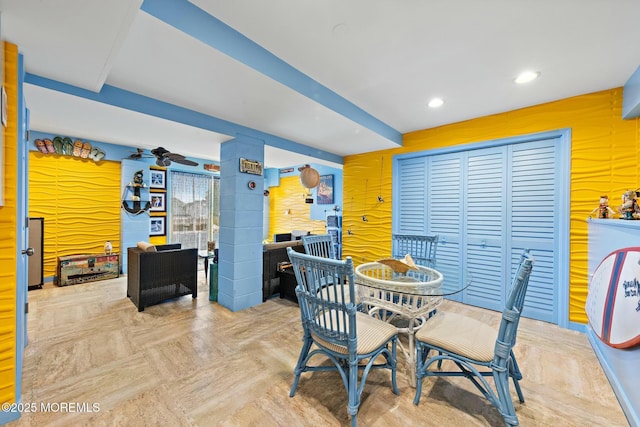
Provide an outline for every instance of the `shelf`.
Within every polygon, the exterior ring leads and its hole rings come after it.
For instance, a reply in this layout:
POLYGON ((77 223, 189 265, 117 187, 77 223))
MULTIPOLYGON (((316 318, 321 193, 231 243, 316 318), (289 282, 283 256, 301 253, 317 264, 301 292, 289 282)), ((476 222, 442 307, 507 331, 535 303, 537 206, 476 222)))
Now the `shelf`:
POLYGON ((151 205, 151 201, 135 200, 123 200, 122 205, 123 209, 128 212, 134 214, 138 214, 146 212, 150 209, 151 205))
POLYGON ((636 230, 640 231, 640 220, 633 220, 611 219, 588 219, 587 222, 601 226, 613 228, 618 229, 623 229, 636 230))
POLYGON ((129 213, 136 215, 149 211, 151 207, 151 201, 147 200, 148 192, 148 188, 144 182, 140 183, 130 182, 125 187, 122 197, 122 208, 129 213), (145 199, 141 199, 141 189, 147 190, 144 194, 145 199))

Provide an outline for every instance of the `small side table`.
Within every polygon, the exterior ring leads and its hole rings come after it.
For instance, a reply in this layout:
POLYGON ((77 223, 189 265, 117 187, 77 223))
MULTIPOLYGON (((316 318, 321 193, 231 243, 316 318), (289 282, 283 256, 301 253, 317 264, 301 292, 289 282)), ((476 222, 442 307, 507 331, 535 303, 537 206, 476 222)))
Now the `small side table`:
POLYGON ((203 258, 204 267, 205 279, 208 279, 209 261, 210 260, 212 260, 217 263, 218 255, 218 251, 216 248, 212 254, 212 252, 204 251, 199 251, 198 254, 199 258, 203 258))
POLYGON ((294 302, 298 303, 298 299, 295 290, 297 283, 296 277, 294 272, 292 268, 283 268, 276 273, 279 278, 279 282, 280 298, 285 298, 294 302))

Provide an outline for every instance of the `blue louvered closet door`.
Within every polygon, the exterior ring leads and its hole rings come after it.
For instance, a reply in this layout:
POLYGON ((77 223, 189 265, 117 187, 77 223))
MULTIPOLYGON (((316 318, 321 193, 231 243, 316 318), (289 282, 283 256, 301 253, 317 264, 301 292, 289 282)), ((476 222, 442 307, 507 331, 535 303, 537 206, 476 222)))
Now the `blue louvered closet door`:
POLYGON ((502 310, 512 277, 523 249, 530 248, 536 257, 536 264, 530 282, 524 315, 541 320, 558 323, 556 264, 557 239, 554 224, 558 210, 556 171, 559 167, 558 138, 406 159, 398 161, 398 183, 394 197, 395 233, 437 234, 441 237, 438 249, 438 267, 445 275, 459 279, 464 270, 470 272, 473 278, 472 284, 466 291, 451 298, 465 303, 495 310, 502 310))

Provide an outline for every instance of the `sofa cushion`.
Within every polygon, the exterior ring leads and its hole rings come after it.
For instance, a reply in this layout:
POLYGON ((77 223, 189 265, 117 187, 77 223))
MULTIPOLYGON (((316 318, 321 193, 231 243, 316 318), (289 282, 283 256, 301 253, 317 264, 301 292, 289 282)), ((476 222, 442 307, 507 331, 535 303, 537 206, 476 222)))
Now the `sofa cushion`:
POLYGON ((156 246, 147 242, 141 241, 137 243, 137 247, 143 251, 146 252, 156 252, 156 246))

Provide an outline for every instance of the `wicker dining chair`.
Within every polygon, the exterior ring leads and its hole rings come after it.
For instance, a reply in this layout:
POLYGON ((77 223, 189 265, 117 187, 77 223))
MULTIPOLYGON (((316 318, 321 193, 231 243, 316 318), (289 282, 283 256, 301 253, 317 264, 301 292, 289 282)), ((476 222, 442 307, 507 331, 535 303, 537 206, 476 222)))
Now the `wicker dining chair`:
POLYGON ((528 248, 523 253, 513 279, 508 299, 502 314, 502 318, 498 331, 482 322, 459 314, 441 311, 428 322, 428 326, 423 328, 416 334, 417 350, 417 361, 416 374, 417 384, 414 404, 418 405, 422 390, 423 377, 462 376, 468 378, 499 411, 507 426, 515 426, 519 423, 509 391, 509 377, 513 382, 520 402, 524 404, 524 399, 519 383, 522 375, 513 352, 520 317, 522 312, 530 275, 535 261, 528 248), (452 361, 459 369, 452 371, 428 370, 433 363, 437 363, 439 370, 443 361, 452 361), (492 375, 495 385, 495 392, 483 377, 492 375), (431 349, 438 353, 429 358, 431 349), (486 368, 481 371, 476 366, 486 368))
POLYGON ((438 235, 417 235, 395 234, 392 237, 392 258, 400 259, 409 254, 416 264, 428 267, 434 267, 436 263, 436 255, 439 237, 438 235))
POLYGON ((329 234, 324 235, 314 235, 302 236, 302 240, 306 255, 307 254, 320 257, 333 259, 337 259, 337 258, 332 238, 329 234))
MULTIPOLYGON (((398 394, 396 379, 396 361, 397 331, 394 326, 358 311, 355 305, 349 301, 355 301, 354 272, 352 259, 336 260, 297 253, 288 247, 288 254, 293 266, 298 284, 296 288, 304 334, 302 348, 294 371, 295 377, 289 396, 294 397, 302 372, 336 371, 340 374, 348 394, 347 411, 351 418, 351 425, 355 426, 362 393, 369 372, 373 369, 390 369, 393 393, 398 394), (327 356, 331 363, 327 365, 311 363, 311 359, 317 355, 327 356), (328 281, 337 285, 330 286, 330 291, 320 291, 328 281)), ((321 357, 316 362, 324 362, 325 358, 321 357)))

